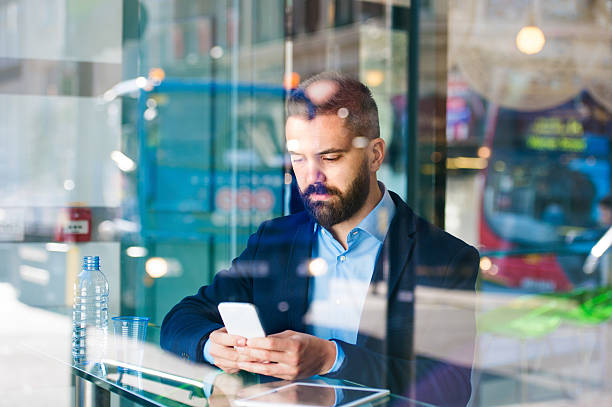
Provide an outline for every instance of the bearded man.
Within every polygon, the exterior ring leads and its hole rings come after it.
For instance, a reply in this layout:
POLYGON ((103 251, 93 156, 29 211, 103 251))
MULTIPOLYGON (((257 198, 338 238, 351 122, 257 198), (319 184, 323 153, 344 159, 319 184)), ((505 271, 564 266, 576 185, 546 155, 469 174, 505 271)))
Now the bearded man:
MULTIPOLYGON (((389 388, 392 392, 436 404, 466 405, 471 395, 470 366, 460 366, 414 354, 414 289, 417 284, 473 291, 479 262, 478 251, 415 215, 402 199, 376 179, 385 156, 385 142, 380 136, 377 107, 369 89, 358 81, 337 73, 322 73, 304 82, 291 95, 287 103, 286 142, 305 211, 264 222, 248 241, 247 247, 228 270, 219 271, 210 285, 201 287, 196 295, 185 298, 168 313, 162 325, 161 346, 192 361, 212 363, 230 374, 241 370, 288 380, 306 378, 316 375, 353 381, 369 386, 389 388), (268 337, 248 339, 227 334, 216 306, 223 301, 249 302, 257 306, 268 337)), ((473 353, 473 342, 464 345, 464 352, 473 353)), ((473 319, 465 331, 473 333, 473 319)))

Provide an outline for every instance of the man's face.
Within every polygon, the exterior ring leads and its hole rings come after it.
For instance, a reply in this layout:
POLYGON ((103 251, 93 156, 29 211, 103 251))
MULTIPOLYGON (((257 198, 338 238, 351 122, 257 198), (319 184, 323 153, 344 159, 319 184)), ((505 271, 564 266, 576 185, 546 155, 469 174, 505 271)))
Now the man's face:
POLYGON ((605 206, 600 204, 598 207, 599 211, 599 221, 600 225, 604 226, 608 226, 612 225, 612 210, 605 206))
POLYGON ((319 224, 328 229, 332 226, 350 218, 363 206, 369 194, 371 173, 366 157, 365 148, 355 148, 353 138, 344 126, 342 119, 335 115, 320 115, 311 120, 295 116, 288 117, 286 128, 287 145, 303 202, 306 208, 319 224))

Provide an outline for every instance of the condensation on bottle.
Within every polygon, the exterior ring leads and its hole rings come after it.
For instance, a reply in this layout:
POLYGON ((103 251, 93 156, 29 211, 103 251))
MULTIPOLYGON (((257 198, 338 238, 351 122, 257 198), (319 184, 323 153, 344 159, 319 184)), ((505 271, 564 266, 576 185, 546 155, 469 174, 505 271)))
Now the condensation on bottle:
POLYGON ((106 350, 108 327, 108 281, 100 269, 100 263, 99 256, 84 256, 82 269, 76 279, 74 288, 72 347, 73 362, 76 366, 83 367, 89 366, 93 367, 99 366, 106 350))

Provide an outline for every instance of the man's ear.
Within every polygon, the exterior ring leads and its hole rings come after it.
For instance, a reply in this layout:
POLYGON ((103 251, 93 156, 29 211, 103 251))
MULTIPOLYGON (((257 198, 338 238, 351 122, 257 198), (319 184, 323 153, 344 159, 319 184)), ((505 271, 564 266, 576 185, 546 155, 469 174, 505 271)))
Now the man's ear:
POLYGON ((386 146, 384 140, 379 137, 370 141, 370 155, 369 159, 370 171, 378 171, 384 160, 386 146))

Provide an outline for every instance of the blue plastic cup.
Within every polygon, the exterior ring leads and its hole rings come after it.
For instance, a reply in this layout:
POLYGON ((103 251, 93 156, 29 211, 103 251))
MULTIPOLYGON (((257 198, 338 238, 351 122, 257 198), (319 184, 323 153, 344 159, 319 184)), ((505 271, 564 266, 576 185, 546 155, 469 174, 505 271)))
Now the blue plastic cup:
POLYGON ((148 317, 129 316, 119 316, 117 317, 112 317, 113 327, 115 336, 138 341, 144 342, 146 338, 146 335, 149 319, 148 317))
MULTIPOLYGON (((141 366, 143 361, 144 347, 149 317, 125 316, 112 317, 113 328, 115 340, 116 354, 118 361, 130 365, 141 366)), ((119 366, 117 371, 121 373, 132 372, 128 368, 119 366)))

